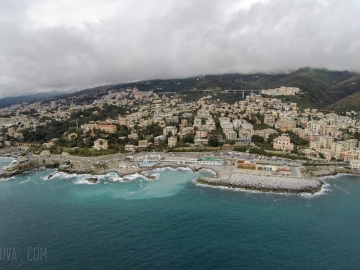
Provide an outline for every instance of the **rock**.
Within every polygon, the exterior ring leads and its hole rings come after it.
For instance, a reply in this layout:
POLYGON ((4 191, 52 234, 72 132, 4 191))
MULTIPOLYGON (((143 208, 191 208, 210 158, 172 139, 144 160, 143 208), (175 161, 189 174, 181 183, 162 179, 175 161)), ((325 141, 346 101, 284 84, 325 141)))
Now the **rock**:
POLYGON ((86 178, 87 181, 91 183, 97 183, 98 179, 97 177, 89 177, 91 178, 86 178))

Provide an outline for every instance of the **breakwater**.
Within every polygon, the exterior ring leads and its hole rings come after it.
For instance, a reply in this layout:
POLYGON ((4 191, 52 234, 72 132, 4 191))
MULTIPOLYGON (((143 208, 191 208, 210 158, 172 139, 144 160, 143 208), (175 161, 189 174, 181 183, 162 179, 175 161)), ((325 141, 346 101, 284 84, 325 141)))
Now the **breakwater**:
POLYGON ((301 178, 293 178, 270 176, 251 175, 245 174, 233 174, 229 179, 223 178, 218 179, 214 178, 198 178, 196 181, 197 183, 206 185, 222 187, 235 188, 239 188, 249 190, 253 190, 265 192, 292 193, 311 193, 313 194, 320 191, 323 185, 323 182, 317 179, 310 180, 301 178))

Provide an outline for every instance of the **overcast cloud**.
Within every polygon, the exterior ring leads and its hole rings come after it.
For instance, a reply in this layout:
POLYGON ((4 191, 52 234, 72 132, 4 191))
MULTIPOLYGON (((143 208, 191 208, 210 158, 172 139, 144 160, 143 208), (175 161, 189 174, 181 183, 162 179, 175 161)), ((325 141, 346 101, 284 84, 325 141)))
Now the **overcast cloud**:
POLYGON ((229 0, 92 0, 1 0, 0 7, 0 97, 13 96, 46 91, 72 89, 111 83, 160 78, 164 79, 185 77, 206 74, 264 72, 273 72, 293 70, 303 66, 322 67, 330 69, 360 71, 360 0, 245 0, 241 1, 229 0))

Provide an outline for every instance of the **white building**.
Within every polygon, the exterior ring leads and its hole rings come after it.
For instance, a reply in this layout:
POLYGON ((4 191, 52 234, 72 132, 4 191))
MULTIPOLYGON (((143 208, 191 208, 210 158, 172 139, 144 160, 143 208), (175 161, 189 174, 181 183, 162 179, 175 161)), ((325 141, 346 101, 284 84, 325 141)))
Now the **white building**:
POLYGON ((351 169, 355 169, 359 170, 360 168, 360 160, 350 160, 350 165, 351 169))

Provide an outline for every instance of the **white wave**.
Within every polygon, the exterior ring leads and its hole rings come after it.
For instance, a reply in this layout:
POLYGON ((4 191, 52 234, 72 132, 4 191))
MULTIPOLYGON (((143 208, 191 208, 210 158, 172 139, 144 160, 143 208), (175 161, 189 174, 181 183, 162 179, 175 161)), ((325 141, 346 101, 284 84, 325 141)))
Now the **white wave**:
POLYGON ((132 174, 124 176, 124 180, 125 179, 129 181, 132 181, 136 179, 137 178, 144 178, 144 176, 137 173, 133 174, 132 174))
POLYGON ((207 168, 201 168, 200 171, 207 171, 211 173, 212 175, 216 176, 217 174, 215 171, 207 168))
POLYGON ((154 180, 158 180, 160 176, 160 173, 154 173, 149 176, 155 177, 154 178, 154 180))
MULTIPOLYGON (((126 182, 124 178, 122 177, 120 177, 116 175, 110 175, 112 176, 107 175, 107 179, 111 180, 109 181, 118 182, 126 182)), ((107 183, 106 181, 105 183, 107 183)))
POLYGON ((109 175, 95 175, 97 176, 92 175, 92 176, 89 177, 97 177, 98 181, 102 180, 106 180, 110 178, 109 175))
POLYGON ((20 184, 21 184, 31 181, 31 178, 28 176, 26 180, 20 182, 20 184))
POLYGON ((9 180, 13 180, 17 178, 17 175, 14 175, 8 178, 6 178, 0 179, 0 181, 4 181, 5 182, 9 180))
POLYGON ((301 197, 307 199, 309 199, 324 195, 326 195, 333 190, 331 190, 331 185, 328 183, 324 181, 323 180, 324 184, 320 191, 313 194, 309 193, 304 193, 300 194, 301 197))
POLYGON ((347 176, 360 177, 360 175, 356 173, 352 174, 353 173, 339 173, 334 175, 324 176, 319 178, 320 180, 335 179, 339 178, 343 176, 347 176))
POLYGON ((88 174, 70 174, 63 172, 59 172, 55 174, 51 179, 59 178, 62 179, 70 179, 75 178, 79 179, 79 178, 81 179, 90 177, 94 177, 92 175, 88 174))
POLYGON ((330 179, 335 179, 341 176, 340 174, 335 174, 337 175, 330 175, 321 177, 318 179, 322 181, 330 179))
POLYGON ((59 172, 53 176, 52 179, 59 178, 64 179, 68 179, 76 177, 76 175, 74 174, 70 174, 62 172, 59 172))
POLYGON ((94 183, 93 183, 85 179, 78 179, 72 183, 76 184, 74 185, 86 184, 91 185, 95 185, 100 182, 94 183))
POLYGON ((161 167, 163 168, 158 168, 151 170, 154 172, 158 172, 171 171, 175 171, 177 170, 171 167, 161 167))

